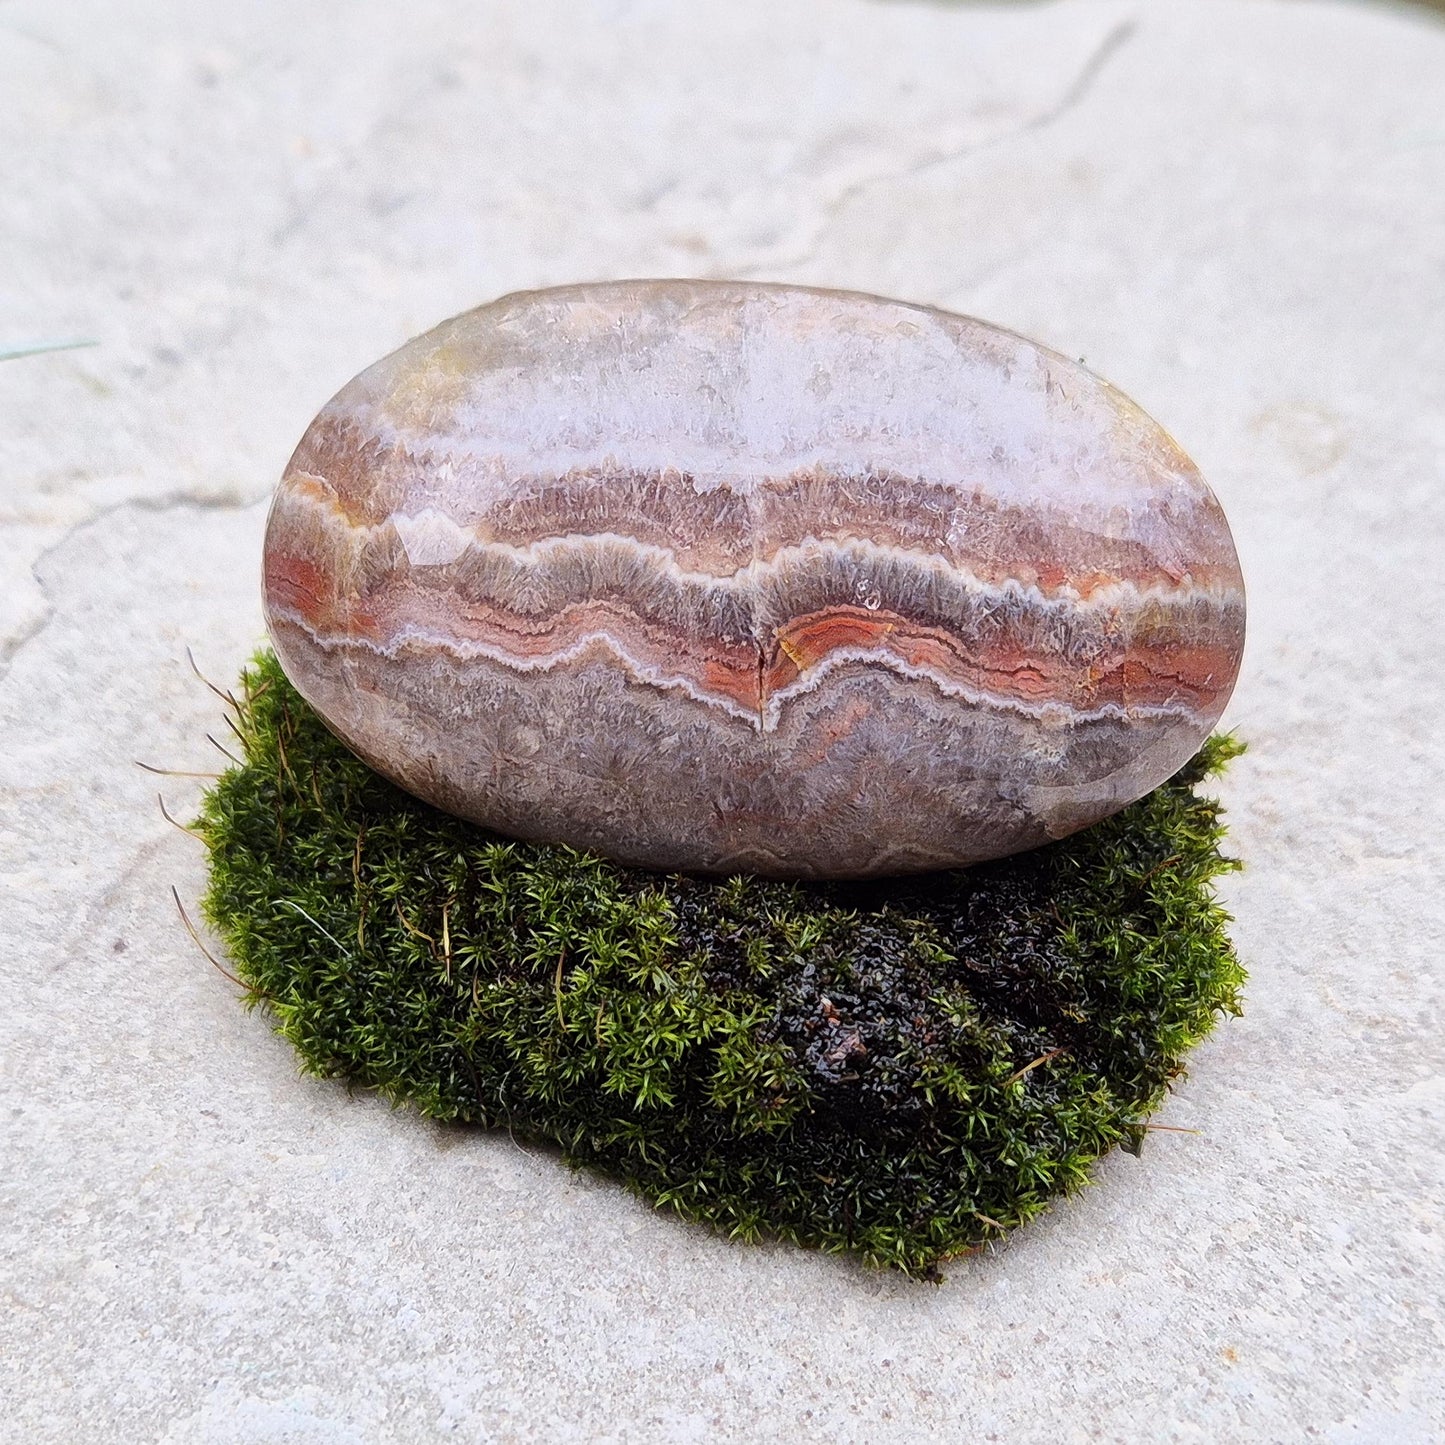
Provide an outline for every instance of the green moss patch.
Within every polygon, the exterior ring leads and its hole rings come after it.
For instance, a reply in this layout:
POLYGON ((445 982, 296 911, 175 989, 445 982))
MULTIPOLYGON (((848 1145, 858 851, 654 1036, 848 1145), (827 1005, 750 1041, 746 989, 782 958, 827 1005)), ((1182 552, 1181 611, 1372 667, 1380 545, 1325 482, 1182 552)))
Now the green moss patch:
POLYGON ((433 809, 385 782, 335 740, 264 653, 243 676, 235 721, 246 759, 208 791, 197 826, 212 854, 204 912, 226 944, 251 1003, 263 1003, 311 1073, 364 1085, 441 1120, 491 1125, 559 1145, 569 1160, 619 1178, 653 1202, 747 1240, 772 1235, 933 1278, 941 1261, 995 1240, 1086 1180, 1091 1162, 1117 1145, 1137 1152, 1148 1115, 1220 1012, 1237 1013, 1242 976, 1211 881, 1237 864, 1221 855, 1218 806, 1194 788, 1241 749, 1217 736, 1173 779, 1110 820, 1051 847, 968 870, 871 883, 791 884, 743 877, 719 881, 638 872, 568 848, 507 841, 433 809))

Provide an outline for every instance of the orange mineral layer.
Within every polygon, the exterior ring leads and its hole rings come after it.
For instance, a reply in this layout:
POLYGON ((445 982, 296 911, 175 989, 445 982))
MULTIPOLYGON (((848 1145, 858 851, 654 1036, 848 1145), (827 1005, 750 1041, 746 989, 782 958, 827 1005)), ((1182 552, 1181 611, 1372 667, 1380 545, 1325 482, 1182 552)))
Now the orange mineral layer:
POLYGON ((647 868, 845 878, 963 865, 1059 838, 1137 799, 1187 761, 1221 716, 1237 674, 1244 641, 1244 588, 1228 526, 1213 493, 1169 436, 1120 393, 1061 355, 974 319, 863 295, 748 283, 641 280, 519 293, 443 324, 362 373, 326 407, 303 438, 277 491, 267 531, 264 582, 268 623, 286 673, 342 739, 403 788, 504 834, 576 844, 647 868))

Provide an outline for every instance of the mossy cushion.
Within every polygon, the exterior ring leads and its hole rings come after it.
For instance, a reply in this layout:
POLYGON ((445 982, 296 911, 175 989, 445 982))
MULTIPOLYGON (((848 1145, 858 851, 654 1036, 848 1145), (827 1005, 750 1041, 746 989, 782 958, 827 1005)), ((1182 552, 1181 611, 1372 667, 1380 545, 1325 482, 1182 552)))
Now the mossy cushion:
POLYGON ((433 809, 387 783, 336 741, 264 653, 243 676, 234 720, 246 757, 207 793, 197 827, 212 853, 204 913, 224 940, 251 1001, 264 1003, 310 1072, 373 1087, 438 1119, 494 1125, 560 1145, 568 1159, 620 1178, 650 1200, 745 1239, 774 1235, 929 1277, 942 1261, 996 1239, 1087 1179, 1089 1164, 1117 1144, 1137 1151, 1147 1117, 1219 1012, 1237 1012, 1242 976, 1211 881, 1237 864, 1221 855, 1218 806, 1194 788, 1241 749, 1217 736, 1175 777, 1116 816, 1051 847, 962 871, 864 883, 794 884, 739 877, 721 881, 640 872, 567 848, 507 841, 433 809))

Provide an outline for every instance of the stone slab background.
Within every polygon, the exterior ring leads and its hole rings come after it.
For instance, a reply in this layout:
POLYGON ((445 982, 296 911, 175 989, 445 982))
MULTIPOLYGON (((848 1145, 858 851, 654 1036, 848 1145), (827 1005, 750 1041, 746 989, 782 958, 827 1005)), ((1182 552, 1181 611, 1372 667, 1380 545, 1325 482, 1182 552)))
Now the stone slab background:
POLYGON ((1429 11, 1298 0, 1071 0, 1008 6, 869 0, 246 0, 0 0, 0 346, 78 337, 98 344, 0 364, 0 1441, 321 1442, 488 1440, 1432 1441, 1445 1437, 1441 994, 1445 669, 1445 27, 1429 11), (200 892, 202 850, 160 818, 155 785, 184 817, 201 784, 133 767, 213 768, 218 711, 184 659, 227 681, 259 639, 258 550, 267 492, 312 413, 356 369, 439 318, 518 286, 642 274, 740 275, 864 288, 978 313, 1087 360, 1161 418, 1203 465, 1233 518, 1252 597, 1250 652, 1228 717, 1252 745, 1223 786, 1245 871, 1225 885, 1251 978, 1245 1018, 1223 1025, 1165 1110, 1142 1158, 1107 1159, 1094 1187, 933 1289, 790 1249, 733 1247, 497 1135, 451 1132, 297 1074, 291 1054, 189 943, 168 894, 200 892))

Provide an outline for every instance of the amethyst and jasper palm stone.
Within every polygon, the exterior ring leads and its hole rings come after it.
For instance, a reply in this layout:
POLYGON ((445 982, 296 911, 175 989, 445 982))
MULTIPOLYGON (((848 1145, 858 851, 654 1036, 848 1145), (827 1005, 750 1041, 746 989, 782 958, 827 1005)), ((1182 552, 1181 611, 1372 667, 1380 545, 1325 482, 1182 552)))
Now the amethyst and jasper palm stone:
POLYGON ((277 490, 265 541, 265 615, 284 671, 336 734, 383 775, 435 805, 513 837, 570 844, 653 869, 793 877, 865 877, 965 865, 1055 840, 1115 812, 1166 779, 1193 754, 1221 716, 1237 675, 1244 641, 1244 588, 1229 528, 1214 494, 1169 436, 1122 394, 1065 357, 981 321, 876 297, 798 287, 677 280, 582 285, 513 295, 444 323, 363 372, 327 405, 304 436, 277 490))

